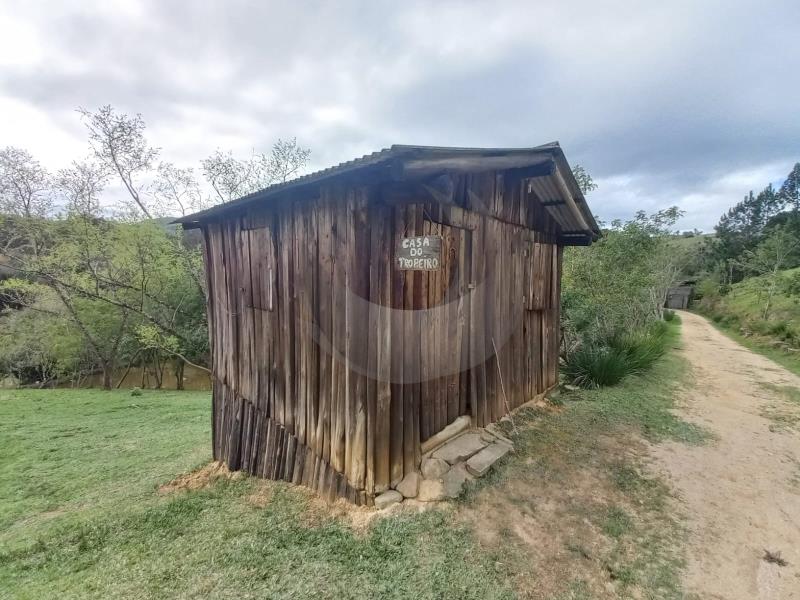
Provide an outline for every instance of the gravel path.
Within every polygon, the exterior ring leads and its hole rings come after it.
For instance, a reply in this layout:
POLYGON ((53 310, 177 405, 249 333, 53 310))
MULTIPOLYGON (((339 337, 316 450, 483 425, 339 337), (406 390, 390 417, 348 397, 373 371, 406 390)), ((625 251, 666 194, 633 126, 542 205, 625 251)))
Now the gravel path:
POLYGON ((701 425, 716 438, 701 447, 669 442, 653 446, 654 468, 666 476, 676 490, 688 518, 690 533, 689 559, 685 583, 688 591, 703 599, 800 599, 800 402, 791 399, 792 388, 800 388, 800 378, 769 360, 744 348, 719 332, 701 316, 681 312, 684 355, 691 365, 691 372, 679 410, 684 418, 701 425), (765 550, 779 554, 788 564, 783 566, 764 560, 765 550))

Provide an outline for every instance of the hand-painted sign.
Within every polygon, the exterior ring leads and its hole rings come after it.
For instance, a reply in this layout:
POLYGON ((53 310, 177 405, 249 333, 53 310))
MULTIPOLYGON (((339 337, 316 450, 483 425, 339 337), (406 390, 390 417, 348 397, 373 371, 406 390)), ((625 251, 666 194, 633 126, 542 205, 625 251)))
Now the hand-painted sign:
POLYGON ((396 265, 399 270, 438 270, 441 266, 442 236, 422 236, 403 238, 399 241, 396 253, 396 265))

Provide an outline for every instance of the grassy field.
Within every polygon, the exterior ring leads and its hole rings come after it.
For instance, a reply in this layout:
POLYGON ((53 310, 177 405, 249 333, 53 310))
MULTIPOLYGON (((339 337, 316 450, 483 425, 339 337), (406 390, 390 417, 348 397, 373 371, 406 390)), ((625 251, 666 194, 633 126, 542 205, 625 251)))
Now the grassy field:
POLYGON ((208 486, 165 493, 158 487, 209 461, 209 399, 206 392, 147 392, 137 398, 124 391, 0 391, 0 598, 306 598, 501 598, 520 597, 572 599, 626 597, 679 598, 682 532, 666 486, 648 473, 640 461, 642 439, 673 438, 696 444, 704 434, 676 418, 670 410, 676 386, 685 376, 684 364, 671 354, 645 376, 632 377, 619 387, 561 396, 557 406, 525 410, 515 417, 517 452, 455 505, 421 513, 409 511, 358 525, 365 512, 331 511, 304 490, 245 477, 221 477, 208 486))
MULTIPOLYGON (((754 351, 766 356, 800 376, 800 296, 787 294, 781 285, 773 298, 767 319, 763 314, 766 298, 765 292, 767 285, 763 277, 753 277, 733 285, 725 296, 718 298, 705 298, 696 307, 700 313, 710 318, 716 327, 743 345, 754 351)), ((783 271, 782 277, 785 282, 800 276, 800 268, 783 271)))
POLYGON ((4 598, 213 598, 295 597, 362 598, 372 596, 395 598, 421 597, 504 598, 512 593, 495 568, 491 556, 479 551, 468 529, 441 511, 382 520, 366 532, 355 531, 340 519, 326 516, 307 494, 280 484, 265 484, 253 479, 221 479, 208 488, 163 495, 156 489, 179 474, 209 461, 210 400, 207 393, 150 392, 136 398, 125 392, 47 390, 0 392, 0 594, 4 598))

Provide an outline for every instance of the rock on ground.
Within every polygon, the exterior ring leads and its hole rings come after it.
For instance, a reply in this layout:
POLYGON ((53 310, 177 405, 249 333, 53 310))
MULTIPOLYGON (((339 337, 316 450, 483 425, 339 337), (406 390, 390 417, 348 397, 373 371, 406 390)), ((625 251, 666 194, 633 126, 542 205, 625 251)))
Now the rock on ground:
POLYGON ((418 490, 417 500, 424 502, 430 502, 444 500, 444 486, 442 481, 425 479, 420 483, 419 492, 418 490))
POLYGON ((417 496, 421 478, 419 472, 413 471, 406 475, 396 487, 396 490, 402 494, 406 498, 414 498, 417 496))
POLYGON ((421 467, 424 479, 429 479, 434 480, 439 479, 450 469, 450 465, 445 460, 438 458, 431 458, 433 457, 423 459, 421 467))
POLYGON ((374 504, 377 509, 381 510, 390 506, 403 500, 403 495, 399 492, 395 490, 389 490, 375 497, 374 504))
POLYGON ((455 466, 443 476, 442 480, 443 486, 443 493, 448 498, 457 498, 463 490, 464 485, 466 481, 472 479, 472 478, 467 471, 464 464, 462 463, 455 466))

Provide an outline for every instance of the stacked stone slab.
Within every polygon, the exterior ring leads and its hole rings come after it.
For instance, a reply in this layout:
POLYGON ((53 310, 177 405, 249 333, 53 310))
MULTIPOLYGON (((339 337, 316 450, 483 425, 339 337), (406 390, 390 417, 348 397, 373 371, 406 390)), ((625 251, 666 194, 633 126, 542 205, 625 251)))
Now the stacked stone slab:
POLYGON ((412 498, 422 502, 431 502, 457 498, 462 492, 466 482, 485 475, 496 462, 513 450, 513 444, 494 426, 492 429, 476 429, 458 432, 451 438, 425 453, 420 466, 421 472, 410 473, 397 485, 395 490, 390 490, 375 498, 376 507, 385 508, 400 501, 404 498, 412 498))

